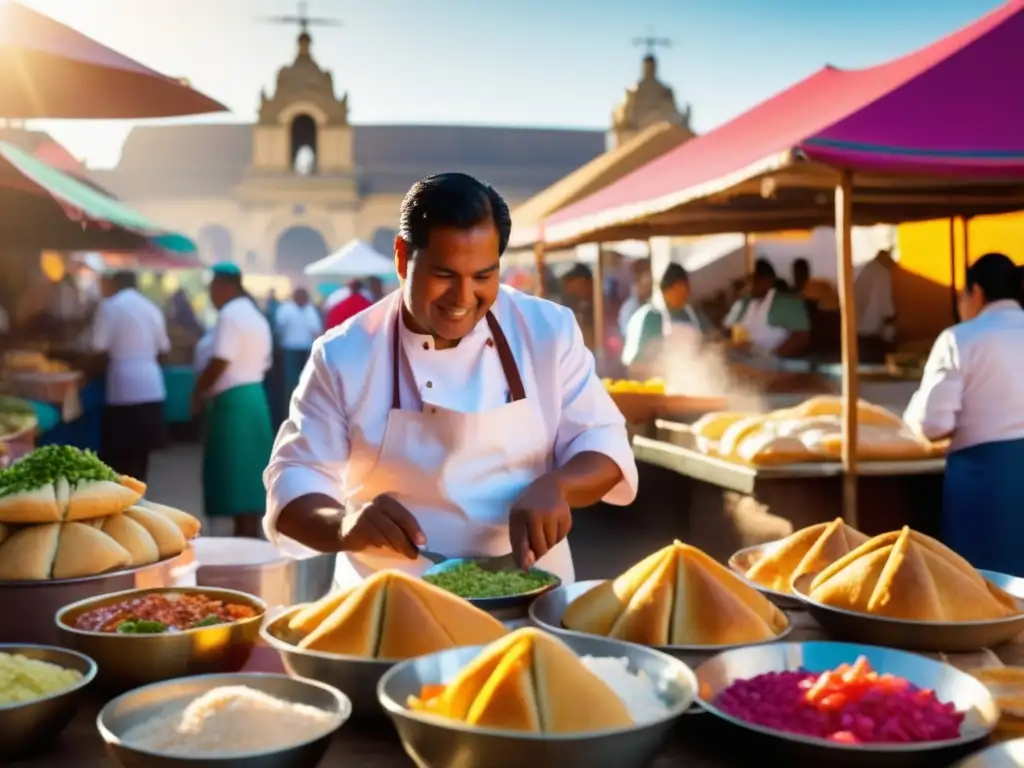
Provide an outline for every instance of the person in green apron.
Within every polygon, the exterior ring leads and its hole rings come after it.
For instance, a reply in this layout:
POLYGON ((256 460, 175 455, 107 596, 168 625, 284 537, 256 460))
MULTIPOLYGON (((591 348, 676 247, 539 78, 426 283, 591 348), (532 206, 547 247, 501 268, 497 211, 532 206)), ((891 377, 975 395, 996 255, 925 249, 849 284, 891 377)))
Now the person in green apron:
POLYGON ((235 264, 221 264, 214 267, 210 287, 211 302, 219 311, 208 352, 209 359, 197 379, 193 396, 193 412, 204 414, 203 445, 203 480, 204 512, 209 518, 232 518, 234 535, 255 538, 261 536, 261 522, 266 499, 261 475, 269 460, 274 438, 264 380, 271 363, 272 335, 267 319, 243 288, 242 273, 235 264))

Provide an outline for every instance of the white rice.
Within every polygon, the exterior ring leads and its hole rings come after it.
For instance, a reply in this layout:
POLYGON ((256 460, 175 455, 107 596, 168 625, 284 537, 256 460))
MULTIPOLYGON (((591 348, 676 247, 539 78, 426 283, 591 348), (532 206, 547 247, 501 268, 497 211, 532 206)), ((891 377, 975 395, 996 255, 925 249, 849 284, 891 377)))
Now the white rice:
POLYGON ((195 758, 275 751, 318 738, 338 726, 341 716, 309 706, 288 702, 244 686, 227 686, 214 689, 187 703, 169 706, 165 710, 128 730, 121 739, 130 746, 172 756, 195 758))
POLYGON ((635 722, 640 723, 655 721, 664 718, 669 709, 663 697, 664 691, 642 671, 635 674, 629 670, 628 660, 624 658, 583 656, 581 660, 586 668, 604 681, 623 702, 635 722))

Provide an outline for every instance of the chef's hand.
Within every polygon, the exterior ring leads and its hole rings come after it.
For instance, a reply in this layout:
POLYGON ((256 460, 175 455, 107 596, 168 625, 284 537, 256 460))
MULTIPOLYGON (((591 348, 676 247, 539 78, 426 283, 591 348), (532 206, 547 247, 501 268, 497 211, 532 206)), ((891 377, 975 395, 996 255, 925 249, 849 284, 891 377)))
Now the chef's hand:
POLYGON ((572 526, 572 514, 557 482, 545 474, 533 482, 511 507, 509 527, 513 555, 517 564, 525 570, 529 570, 557 544, 568 536, 572 526))
POLYGON ((414 516, 402 505, 390 496, 382 493, 356 513, 346 513, 342 521, 340 536, 343 551, 357 552, 373 547, 390 549, 412 560, 418 559, 420 547, 426 545, 426 538, 414 516))

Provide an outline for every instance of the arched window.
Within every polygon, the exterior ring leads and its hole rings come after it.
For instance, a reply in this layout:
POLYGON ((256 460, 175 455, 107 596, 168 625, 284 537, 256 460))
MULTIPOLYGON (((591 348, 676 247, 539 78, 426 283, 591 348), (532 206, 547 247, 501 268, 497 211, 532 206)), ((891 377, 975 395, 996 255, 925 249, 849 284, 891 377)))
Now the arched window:
POLYGON ((382 227, 375 230, 372 237, 371 245, 375 251, 385 256, 392 256, 394 251, 394 241, 397 234, 397 230, 393 228, 382 227))
POLYGON ((205 226, 200 230, 196 239, 200 258, 204 263, 211 264, 227 261, 234 261, 234 253, 233 240, 231 234, 224 226, 216 224, 210 224, 205 226))
POLYGON ((315 174, 317 170, 317 128, 315 120, 307 114, 299 114, 292 119, 290 135, 291 141, 290 153, 292 168, 297 175, 305 176, 315 174))
POLYGON ((293 275, 300 275, 306 266, 328 255, 328 247, 324 238, 316 229, 306 226, 295 226, 283 231, 276 242, 275 264, 277 273, 293 275))

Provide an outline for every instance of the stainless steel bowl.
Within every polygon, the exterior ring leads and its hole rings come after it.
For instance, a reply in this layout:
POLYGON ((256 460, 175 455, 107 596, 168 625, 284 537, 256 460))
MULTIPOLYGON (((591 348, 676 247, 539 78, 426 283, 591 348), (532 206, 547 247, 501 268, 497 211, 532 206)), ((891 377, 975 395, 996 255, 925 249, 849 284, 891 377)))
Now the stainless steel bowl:
POLYGON ((928 652, 964 652, 994 647, 1013 640, 1024 631, 1024 607, 1018 595, 1013 595, 1021 605, 1022 613, 1008 617, 984 621, 944 623, 896 619, 834 608, 813 600, 808 596, 809 586, 817 574, 808 574, 794 580, 794 594, 804 602, 811 616, 831 635, 839 640, 928 652))
POLYGON ((128 590, 175 586, 184 573, 192 576, 188 568, 192 561, 193 555, 191 547, 183 554, 154 564, 94 576, 75 579, 36 581, 0 581, 0 616, 18 616, 18 621, 0 621, 0 642, 60 645, 60 636, 53 620, 55 614, 66 605, 91 598, 128 590))
POLYGON ((252 674, 205 675, 155 683, 126 693, 108 703, 101 711, 97 719, 98 731, 118 763, 126 768, 170 768, 202 766, 216 766, 220 768, 313 768, 318 765, 328 748, 334 734, 350 716, 351 704, 344 694, 324 684, 277 674, 252 674), (311 706, 340 716, 337 726, 316 739, 271 752, 241 753, 227 757, 193 758, 167 755, 132 746, 121 739, 132 728, 171 707, 183 705, 209 691, 222 686, 245 686, 289 702, 311 706))
POLYGON ((581 734, 529 734, 489 728, 474 728, 463 723, 407 710, 408 696, 419 696, 423 685, 441 683, 450 680, 480 653, 483 646, 454 649, 398 663, 380 679, 379 701, 394 722, 407 753, 420 768, 525 768, 563 768, 567 766, 586 766, 590 768, 641 768, 652 763, 679 717, 690 707, 695 695, 695 679, 691 670, 679 660, 652 649, 599 637, 577 636, 562 639, 580 656, 626 658, 632 672, 643 671, 650 679, 663 686, 665 700, 669 707, 663 718, 623 729, 581 734))
POLYGON ((757 562, 773 553, 782 544, 783 540, 779 540, 745 548, 737 551, 728 559, 728 567, 735 573, 746 581, 750 586, 763 594, 776 605, 785 610, 804 609, 805 605, 797 598, 788 593, 781 592, 763 586, 747 578, 746 574, 757 562))
POLYGON ((76 684, 66 689, 32 701, 0 705, 0 762, 5 762, 19 756, 27 755, 48 745, 65 729, 75 715, 85 689, 96 677, 97 667, 93 660, 79 653, 62 648, 38 645, 0 644, 0 653, 16 654, 80 672, 83 676, 76 684))
POLYGON ((721 654, 700 665, 696 671, 700 695, 698 703, 714 715, 745 733, 758 735, 760 742, 785 751, 807 765, 910 765, 917 761, 943 765, 992 732, 999 721, 999 709, 987 688, 974 677, 947 664, 917 654, 873 646, 826 642, 776 644, 735 649, 721 654), (780 731, 749 723, 724 712, 714 704, 716 697, 734 682, 767 673, 804 669, 814 672, 825 671, 846 663, 853 663, 860 656, 865 656, 875 671, 899 676, 922 688, 933 690, 940 701, 954 703, 958 709, 967 713, 958 739, 910 744, 878 744, 848 745, 780 731))
POLYGON ((236 672, 245 666, 257 641, 260 626, 265 613, 264 603, 253 596, 236 591, 201 587, 179 587, 127 591, 81 601, 65 607, 56 614, 55 621, 62 644, 87 654, 99 664, 98 682, 104 687, 121 690, 179 677, 201 674, 236 672), (87 631, 75 627, 75 620, 86 612, 143 596, 163 593, 200 594, 216 600, 252 607, 257 612, 253 618, 173 633, 146 635, 121 634, 87 631))
MULTIPOLYGON (((590 638, 594 636, 564 628, 562 618, 567 608, 574 600, 603 582, 599 580, 578 582, 563 586, 546 593, 532 603, 529 609, 530 618, 539 627, 566 640, 573 638, 590 638)), ((787 618, 787 627, 775 637, 758 643, 747 643, 735 645, 698 646, 680 645, 656 646, 656 650, 663 652, 694 666, 716 654, 729 649, 751 645, 774 643, 784 639, 793 629, 787 618)))
POLYGON ((1024 738, 1020 738, 994 745, 975 754, 957 763, 953 768, 1022 768, 1024 764, 1024 738))
MULTIPOLYGON (((549 576, 554 580, 549 584, 531 591, 512 596, 485 598, 467 598, 468 602, 504 621, 525 618, 528 614, 528 607, 538 597, 561 586, 562 582, 556 575, 541 569, 533 569, 549 576)), ((492 558, 451 558, 432 566, 424 572, 422 576, 428 576, 446 572, 466 563, 476 562, 481 559, 488 560, 492 558)))
POLYGON ((357 718, 383 718, 377 697, 377 685, 382 675, 394 665, 397 661, 332 654, 302 649, 297 646, 299 639, 288 629, 288 623, 292 617, 303 606, 296 606, 268 617, 259 631, 260 638, 279 653, 285 670, 291 675, 324 683, 344 692, 352 702, 353 716, 357 718))

